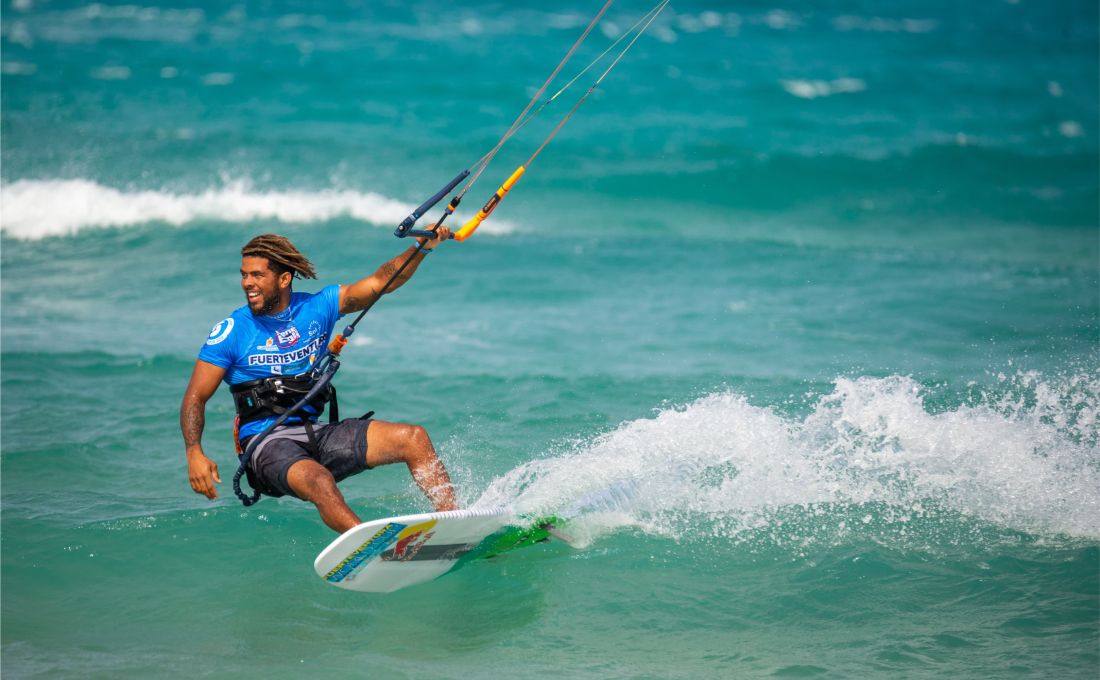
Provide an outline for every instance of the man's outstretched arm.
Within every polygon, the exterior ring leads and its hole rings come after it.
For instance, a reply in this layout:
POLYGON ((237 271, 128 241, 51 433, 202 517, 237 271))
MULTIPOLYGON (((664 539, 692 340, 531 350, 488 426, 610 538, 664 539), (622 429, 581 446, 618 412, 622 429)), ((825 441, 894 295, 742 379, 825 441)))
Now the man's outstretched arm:
POLYGON ((205 410, 206 404, 216 390, 225 373, 225 369, 197 359, 190 381, 183 398, 180 409, 180 424, 185 444, 190 484, 193 490, 212 499, 218 497, 214 484, 221 482, 216 463, 205 455, 201 443, 201 439, 205 423, 205 410))
MULTIPOLYGON (((385 263, 373 274, 353 284, 340 286, 340 313, 344 314, 359 311, 374 303, 382 294, 392 292, 406 283, 413 275, 426 254, 422 252, 412 254, 417 250, 417 246, 412 246, 385 263), (412 259, 398 277, 383 291, 384 286, 411 255, 412 259)), ((436 238, 429 240, 425 238, 417 239, 422 248, 433 249, 449 238, 451 233, 448 227, 440 227, 436 238)))

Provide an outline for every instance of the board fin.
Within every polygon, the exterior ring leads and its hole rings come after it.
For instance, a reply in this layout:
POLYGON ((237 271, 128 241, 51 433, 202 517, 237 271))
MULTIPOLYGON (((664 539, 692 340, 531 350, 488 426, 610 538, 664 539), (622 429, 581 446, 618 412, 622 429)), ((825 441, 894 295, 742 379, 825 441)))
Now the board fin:
POLYGON ((573 546, 573 541, 559 529, 557 525, 564 524, 560 518, 550 516, 538 519, 532 525, 525 527, 511 527, 493 540, 483 553, 483 557, 490 558, 526 546, 549 541, 552 536, 573 546))
POLYGON ((546 530, 548 534, 572 547, 577 547, 577 541, 573 538, 564 532, 552 523, 547 522, 547 523, 541 527, 546 530))

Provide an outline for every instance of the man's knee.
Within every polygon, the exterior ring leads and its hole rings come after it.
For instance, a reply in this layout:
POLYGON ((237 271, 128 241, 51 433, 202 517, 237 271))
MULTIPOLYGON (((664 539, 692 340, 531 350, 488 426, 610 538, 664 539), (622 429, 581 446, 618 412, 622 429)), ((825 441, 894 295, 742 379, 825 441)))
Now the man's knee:
POLYGON ((288 469, 287 476, 287 483, 297 496, 303 500, 314 501, 320 497, 327 496, 338 492, 334 478, 330 471, 315 461, 311 460, 299 460, 288 469))
POLYGON ((435 457, 430 438, 425 428, 419 425, 400 423, 386 423, 375 421, 367 432, 368 439, 367 456, 370 467, 400 462, 415 465, 435 457))
POLYGON ((430 438, 425 428, 419 425, 409 425, 407 435, 408 447, 415 450, 420 451, 431 448, 431 443, 430 438))

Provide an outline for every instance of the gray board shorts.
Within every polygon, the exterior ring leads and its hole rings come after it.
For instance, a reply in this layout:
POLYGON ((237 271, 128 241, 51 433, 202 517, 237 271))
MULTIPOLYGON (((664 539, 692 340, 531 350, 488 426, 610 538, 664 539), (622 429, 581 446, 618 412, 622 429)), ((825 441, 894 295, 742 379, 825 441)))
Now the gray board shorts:
MULTIPOLYGON (((269 496, 278 497, 286 495, 297 497, 287 483, 288 470, 296 462, 309 459, 317 461, 332 473, 337 482, 368 469, 366 458, 367 443, 366 433, 371 421, 367 418, 344 420, 334 424, 316 423, 312 425, 317 443, 317 450, 312 452, 304 425, 292 425, 278 427, 264 439, 253 453, 246 471, 248 482, 253 489, 269 496)), ((242 450, 246 448, 252 438, 248 437, 241 441, 242 450)))

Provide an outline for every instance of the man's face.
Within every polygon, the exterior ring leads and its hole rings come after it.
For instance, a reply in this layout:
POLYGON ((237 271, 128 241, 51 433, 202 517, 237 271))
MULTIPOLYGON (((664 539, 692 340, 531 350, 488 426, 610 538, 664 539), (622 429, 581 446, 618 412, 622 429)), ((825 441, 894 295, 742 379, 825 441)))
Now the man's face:
POLYGON ((247 256, 242 258, 241 272, 241 286, 246 295, 247 304, 254 315, 260 315, 269 314, 277 308, 281 300, 281 288, 289 286, 292 276, 289 272, 278 275, 270 269, 268 259, 263 257, 253 257, 247 256))

